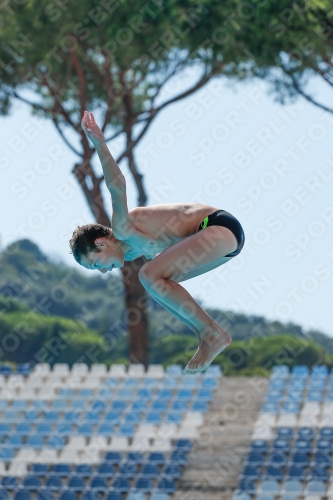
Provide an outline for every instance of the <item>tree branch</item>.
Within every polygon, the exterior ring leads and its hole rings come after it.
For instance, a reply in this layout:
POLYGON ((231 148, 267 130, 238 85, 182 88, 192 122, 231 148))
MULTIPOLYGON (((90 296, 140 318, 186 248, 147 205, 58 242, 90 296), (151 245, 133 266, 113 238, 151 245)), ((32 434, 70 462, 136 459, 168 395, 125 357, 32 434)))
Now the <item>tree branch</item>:
POLYGON ((52 116, 52 119, 55 126, 57 130, 61 137, 67 145, 75 154, 81 158, 82 158, 82 154, 77 151, 69 142, 60 128, 59 124, 55 116, 52 116))

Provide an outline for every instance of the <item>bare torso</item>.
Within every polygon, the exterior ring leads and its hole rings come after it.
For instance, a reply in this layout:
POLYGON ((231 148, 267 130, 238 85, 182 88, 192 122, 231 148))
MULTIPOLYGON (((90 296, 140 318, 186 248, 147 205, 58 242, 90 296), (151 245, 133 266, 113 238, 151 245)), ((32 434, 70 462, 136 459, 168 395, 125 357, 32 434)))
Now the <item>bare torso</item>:
POLYGON ((144 255, 149 259, 155 257, 156 255, 172 245, 197 232, 200 224, 205 217, 219 209, 215 207, 199 203, 174 203, 172 204, 162 204, 143 207, 136 207, 129 212, 130 221, 133 228, 133 234, 126 240, 132 249, 125 254, 125 260, 130 261, 140 256, 144 255))

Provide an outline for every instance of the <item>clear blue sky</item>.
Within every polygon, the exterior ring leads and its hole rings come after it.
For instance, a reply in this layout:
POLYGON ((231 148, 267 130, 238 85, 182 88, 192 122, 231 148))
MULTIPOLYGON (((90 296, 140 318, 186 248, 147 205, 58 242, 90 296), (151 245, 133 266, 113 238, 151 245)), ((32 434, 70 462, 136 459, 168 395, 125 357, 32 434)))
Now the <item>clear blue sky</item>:
MULTIPOLYGON (((148 205, 177 202, 203 202, 228 211, 238 218, 244 228, 246 240, 242 253, 223 266, 197 278, 184 282, 183 286, 205 306, 216 307, 250 315, 262 315, 268 319, 299 323, 304 329, 317 328, 332 337, 333 255, 333 115, 322 111, 301 97, 293 104, 282 105, 275 101, 270 87, 259 80, 237 83, 222 79, 211 82, 194 95, 167 108, 158 116, 136 151, 139 168, 144 175, 144 185, 148 194, 148 205)), ((76 157, 61 140, 51 122, 33 117, 27 105, 16 103, 9 117, 0 117, 1 142, 0 158, 2 218, 0 232, 2 248, 22 237, 28 237, 52 258, 72 266, 78 266, 69 252, 68 242, 76 226, 94 221, 75 178, 71 172, 76 157)), ((332 103, 332 90, 314 78, 306 88, 320 103, 332 103)), ((120 166, 127 180, 129 210, 137 205, 137 191, 125 160, 120 166)), ((172 95, 193 79, 193 74, 188 74, 187 79, 171 81, 165 95, 172 95)), ((120 140, 108 144, 115 157, 122 149, 120 140)), ((111 199, 104 185, 102 192, 111 217, 111 199)), ((97 173, 103 172, 96 156, 94 163, 97 173)), ((84 275, 93 273, 80 267, 84 275)))

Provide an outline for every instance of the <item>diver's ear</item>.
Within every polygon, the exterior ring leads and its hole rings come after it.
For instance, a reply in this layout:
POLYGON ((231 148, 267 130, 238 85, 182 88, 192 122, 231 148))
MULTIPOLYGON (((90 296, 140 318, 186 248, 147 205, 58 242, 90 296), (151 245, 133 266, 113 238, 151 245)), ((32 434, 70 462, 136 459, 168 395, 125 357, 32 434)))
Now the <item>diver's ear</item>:
POLYGON ((101 246, 106 246, 106 244, 104 238, 100 237, 98 238, 96 238, 94 242, 96 244, 94 245, 101 246))

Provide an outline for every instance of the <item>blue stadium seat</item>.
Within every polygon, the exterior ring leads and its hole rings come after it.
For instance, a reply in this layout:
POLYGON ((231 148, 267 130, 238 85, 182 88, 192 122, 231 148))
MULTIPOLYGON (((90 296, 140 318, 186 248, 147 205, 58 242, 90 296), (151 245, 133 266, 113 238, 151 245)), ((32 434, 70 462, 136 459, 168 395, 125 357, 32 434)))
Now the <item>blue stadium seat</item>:
POLYGON ((44 443, 43 436, 37 435, 38 434, 33 434, 29 436, 28 437, 27 442, 27 446, 31 448, 40 449, 44 446, 44 443))
POLYGON ((111 405, 111 409, 114 411, 123 411, 127 408, 128 404, 126 401, 120 400, 114 400, 111 405))
POLYGON ((180 478, 182 474, 181 469, 179 466, 180 465, 176 465, 172 464, 173 465, 167 464, 163 472, 163 475, 167 477, 170 477, 175 479, 180 478))
POLYGON ((17 371, 16 369, 17 374, 28 375, 30 374, 32 368, 31 367, 28 363, 21 363, 17 365, 17 371))
POLYGON ((8 410, 6 411, 5 411, 2 418, 4 419, 2 420, 7 420, 11 422, 20 422, 21 420, 20 412, 16 410, 8 410))
POLYGON ((268 451, 268 445, 266 440, 260 439, 255 439, 251 441, 250 448, 251 448, 250 451, 253 452, 260 452, 264 453, 268 451))
POLYGON ((126 500, 146 500, 146 495, 144 493, 140 492, 130 492, 127 497, 126 500))
POLYGON ((68 404, 66 399, 56 399, 51 402, 51 404, 50 409, 59 411, 63 410, 63 411, 67 409, 68 404))
POLYGON ((115 477, 114 481, 111 486, 111 487, 115 492, 124 493, 128 492, 130 489, 129 479, 122 477, 115 477))
POLYGON ((325 484, 323 481, 317 480, 309 480, 306 486, 306 490, 304 490, 310 494, 312 493, 321 494, 325 494, 326 489, 325 484))
POLYGON ((176 450, 171 453, 169 461, 174 464, 179 465, 186 465, 187 463, 187 458, 185 453, 180 451, 178 451, 176 450))
POLYGON ((293 429, 291 427, 287 427, 285 426, 283 427, 277 428, 277 435, 278 439, 282 439, 287 440, 293 439, 294 433, 293 429))
MULTIPOLYGON (((222 371, 220 366, 216 364, 212 365, 210 365, 207 370, 203 373, 203 376, 209 378, 213 376, 216 377, 221 377, 222 375, 222 371)), ((198 376, 200 376, 199 374, 198 376)))
POLYGON ((14 459, 14 454, 13 450, 7 447, 3 446, 1 447, 0 448, 0 461, 8 462, 14 459))
POLYGON ((75 475, 78 476, 85 478, 89 478, 92 477, 93 473, 93 470, 90 464, 78 464, 76 467, 75 471, 75 475))
POLYGON ((263 465, 265 460, 263 454, 261 453, 256 453, 250 452, 247 457, 245 462, 247 466, 248 465, 254 466, 257 465, 263 465))
POLYGON ((290 401, 286 401, 282 406, 282 412, 291 413, 299 413, 300 411, 300 403, 298 402, 290 401))
POLYGON ((76 423, 79 421, 80 421, 79 413, 75 411, 68 411, 70 412, 65 412, 63 416, 63 421, 66 423, 76 423))
POLYGON ((106 410, 107 405, 106 405, 105 401, 99 400, 94 400, 96 401, 92 401, 91 406, 91 408, 94 412, 94 410, 102 411, 106 410))
POLYGON ((157 478, 159 475, 159 471, 156 465, 152 464, 147 464, 142 467, 141 475, 145 478, 157 478))
POLYGON ((304 481, 306 477, 305 468, 300 466, 291 466, 286 472, 286 478, 289 479, 297 479, 303 481, 304 481))
POLYGON ((31 496, 29 490, 23 489, 18 489, 14 494, 13 500, 31 500, 31 496))
POLYGON ((9 476, 3 476, 1 480, 1 485, 3 489, 8 490, 15 490, 19 485, 18 479, 14 476, 7 475, 9 476))
POLYGON ((52 473, 55 476, 66 478, 67 477, 71 474, 71 469, 68 463, 59 463, 54 465, 52 473))
POLYGON ((317 391, 309 391, 307 395, 307 399, 308 401, 323 402, 324 398, 323 399, 323 394, 321 391, 315 390, 317 391))
POLYGON ((124 423, 129 424, 136 424, 140 423, 141 419, 141 415, 140 412, 131 411, 131 412, 126 413, 124 417, 124 423))
MULTIPOLYGON (((54 496, 53 492, 47 489, 43 489, 38 492, 37 500, 54 500, 54 496)), ((1 496, 0 498, 1 500, 1 496)))
POLYGON ((306 387, 307 383, 306 379, 304 379, 296 377, 296 378, 290 380, 289 387, 288 385, 288 390, 291 391, 291 390, 303 392, 306 387))
POLYGON ((274 365, 272 369, 272 374, 276 374, 289 375, 289 367, 286 365, 274 365))
POLYGON ((289 390, 286 395, 284 401, 290 403, 299 403, 303 401, 304 397, 302 391, 296 390, 289 390))
POLYGON ((53 491, 58 491, 62 489, 63 484, 61 478, 53 474, 50 474, 46 479, 45 486, 49 489, 53 491))
POLYGON ((260 491, 263 492, 267 492, 276 494, 279 492, 280 488, 278 481, 273 479, 264 479, 261 484, 260 487, 260 491))
POLYGON ((171 494, 175 492, 175 486, 174 482, 170 477, 162 476, 159 480, 157 484, 157 491, 159 491, 167 493, 171 493, 171 494))
POLYGON ((270 402, 278 402, 282 400, 283 396, 283 391, 276 389, 271 389, 266 395, 265 399, 265 403, 270 402))
POLYGON ((264 481, 266 479, 272 479, 279 480, 279 481, 283 479, 284 473, 282 468, 280 467, 272 466, 268 466, 264 472, 262 477, 263 477, 264 481))
POLYGON ((100 422, 100 412, 96 411, 88 411, 84 416, 83 421, 86 423, 94 424, 100 422))
POLYGON ((283 467, 287 464, 288 460, 287 455, 282 451, 274 451, 267 457, 266 462, 267 464, 272 466, 275 467, 283 467))
MULTIPOLYGON (((170 411, 165 417, 164 421, 167 423, 174 423, 177 425, 182 423, 183 418, 181 413, 177 411, 170 411)), ((193 411, 193 408, 192 409, 193 411)))
POLYGON ((11 406, 11 408, 16 410, 20 410, 22 411, 26 409, 28 405, 26 400, 13 400, 11 406))
POLYGON ((132 401, 134 396, 135 391, 131 389, 122 388, 118 390, 117 397, 120 400, 128 401, 132 401))
POLYGON ((137 475, 137 465, 133 463, 127 461, 127 462, 122 463, 119 469, 119 473, 120 477, 123 477, 129 479, 135 478, 137 475))
POLYGON ((31 403, 30 408, 40 412, 47 412, 48 410, 48 401, 44 400, 32 400, 31 403))
POLYGON ((137 394, 137 398, 143 400, 151 400, 154 395, 150 389, 142 388, 144 389, 139 389, 137 394))
POLYGON ((171 400, 173 397, 172 391, 171 389, 163 388, 164 389, 160 389, 157 395, 157 398, 160 400, 171 400))
MULTIPOLYGON (((83 493, 82 500, 100 500, 100 496, 98 492, 91 490, 87 490, 83 493)), ((115 497, 116 500, 122 500, 120 495, 120 497, 115 497)), ((113 495, 117 495, 119 494, 115 494, 113 495)), ((110 493, 109 495, 111 495, 110 493)))
POLYGON ((325 378, 318 378, 320 379, 315 379, 311 380, 309 387, 309 391, 318 390, 324 390, 326 387, 326 382, 327 382, 325 378))
POLYGON ((60 396, 63 398, 73 398, 74 396, 74 390, 70 388, 60 388, 58 394, 60 396))
POLYGON ((199 389, 196 396, 197 400, 202 401, 210 401, 213 399, 213 395, 210 389, 206 388, 202 388, 204 389, 199 389))
POLYGON ((110 436, 114 435, 114 430, 113 426, 109 423, 103 423, 98 427, 97 432, 97 434, 106 436, 110 436))
POLYGON ((7 438, 6 445, 8 447, 14 449, 18 449, 22 447, 23 443, 23 441, 22 436, 15 434, 9 434, 7 438))
POLYGON ((45 477, 47 474, 48 476, 49 469, 48 471, 48 466, 47 464, 37 463, 33 463, 31 467, 31 473, 36 476, 45 477))
POLYGON ((135 399, 132 403, 133 404, 129 407, 129 411, 133 411, 136 413, 142 414, 146 413, 147 409, 147 402, 144 398, 144 400, 135 399))
POLYGON ((284 390, 287 384, 286 380, 283 378, 273 378, 275 379, 271 379, 270 382, 268 390, 275 389, 277 389, 284 390))
POLYGON ((0 365, 0 374, 7 375, 11 374, 12 373, 12 369, 10 365, 0 365))
POLYGON ((110 451, 106 453, 104 460, 105 462, 110 463, 115 465, 119 464, 121 460, 121 456, 120 452, 112 451, 110 451))
POLYGON ((75 399, 71 401, 71 409, 77 411, 81 410, 83 411, 87 411, 88 403, 86 400, 82 399, 75 399))
POLYGON ((194 400, 192 406, 190 407, 191 411, 196 411, 200 412, 205 413, 208 411, 208 407, 206 401, 194 400))
POLYGON ((115 473, 115 471, 113 465, 109 463, 105 462, 101 464, 100 464, 97 469, 97 475, 104 478, 110 478, 114 477, 115 473))
MULTIPOLYGON (((158 465, 164 465, 166 462, 166 458, 164 453, 160 452, 150 452, 147 458, 147 462, 151 464, 158 465)), ((175 454, 181 454, 178 452, 172 452, 175 454)))
POLYGON ((309 462, 308 456, 307 453, 299 452, 295 452, 291 455, 290 460, 290 464, 299 466, 300 467, 304 467, 308 466, 309 462))
POLYGON ((242 479, 243 478, 254 479, 258 479, 261 477, 261 473, 258 466, 245 466, 241 474, 242 479))
POLYGON ((261 411, 267 413, 267 412, 270 413, 278 414, 279 412, 279 403, 274 402, 271 402, 263 404, 261 411))
POLYGON ((184 400, 179 400, 177 399, 172 402, 171 409, 174 410, 181 412, 186 412, 187 408, 188 410, 189 402, 184 400))
POLYGON ((303 365, 300 365, 292 367, 292 369, 291 373, 297 375, 303 375, 308 376, 309 372, 309 368, 307 366, 303 365))
POLYGON ((314 366, 312 369, 312 375, 325 375, 327 376, 329 372, 328 371, 328 367, 324 365, 320 366, 314 366))
POLYGON ((106 482, 104 478, 103 477, 95 476, 97 477, 93 477, 89 485, 91 489, 100 492, 104 492, 106 491, 108 487, 106 482))
POLYGON ((320 429, 319 433, 321 438, 326 439, 333 440, 333 427, 324 427, 320 429))
POLYGON ((189 401, 192 399, 193 395, 192 391, 188 389, 181 389, 176 392, 176 396, 175 397, 180 401, 189 401))
POLYGON ((330 467, 332 466, 332 459, 327 451, 319 451, 314 454, 313 459, 311 463, 311 465, 315 465, 320 466, 320 465, 330 467))
MULTIPOLYGON (((10 431, 11 428, 9 423, 0 422, 0 435, 6 435, 11 432, 10 431)), ((20 425, 19 423, 18 425, 20 425)))
POLYGON ((81 492, 84 491, 85 487, 85 485, 82 476, 74 475, 69 478, 69 479, 67 487, 69 490, 77 492, 81 492))
POLYGON ((178 376, 182 375, 183 370, 181 365, 169 365, 166 369, 166 374, 169 375, 178 376))
POLYGON ((126 379, 123 385, 124 388, 136 388, 140 385, 139 383, 139 379, 135 377, 130 377, 126 379))
POLYGON ((129 452, 127 456, 127 462, 133 464, 140 465, 144 463, 144 457, 142 453, 140 452, 129 452))
POLYGON ((51 424, 47 423, 41 423, 37 425, 36 430, 36 434, 38 434, 44 436, 50 436, 48 435, 52 434, 52 428, 51 424))
POLYGON ((48 440, 46 444, 46 446, 52 448, 61 450, 65 445, 65 441, 64 438, 56 435, 52 435, 48 440))
POLYGON ((242 492, 246 492, 250 494, 255 494, 256 492, 256 488, 255 483, 253 480, 249 479, 241 479, 238 484, 237 490, 242 492))
POLYGON ((305 453, 309 453, 312 451, 312 447, 310 442, 308 440, 304 439, 296 439, 294 445, 294 450, 296 451, 300 451, 305 453))
POLYGON ((142 477, 139 476, 134 483, 133 488, 134 490, 144 492, 151 492, 153 489, 153 484, 150 479, 142 477))
POLYGON ((118 389, 120 383, 120 379, 116 377, 109 377, 104 380, 104 385, 108 388, 113 388, 118 389))
POLYGON ((169 495, 166 493, 156 492, 158 493, 153 493, 150 498, 150 500, 169 500, 169 495))
MULTIPOLYGON (((122 500, 122 498, 121 493, 113 492, 112 491, 108 493, 105 500, 122 500)), ((83 500, 86 500, 84 497, 83 500)))
POLYGON ((63 423, 59 423, 55 430, 55 434, 63 437, 67 437, 72 435, 73 433, 73 428, 72 424, 61 422, 63 423))
POLYGON ((155 411, 162 412, 166 411, 168 407, 167 403, 163 400, 157 400, 155 401, 154 401, 151 407, 151 410, 155 412, 155 411))
POLYGON ((175 448, 178 450, 186 451, 190 451, 192 448, 192 444, 191 440, 187 439, 177 439, 175 443, 175 448))
POLYGON ((84 436, 91 436, 93 433, 93 425, 89 423, 90 424, 87 423, 83 424, 82 424, 77 427, 77 434, 84 436))
POLYGON ((328 481, 329 478, 328 467, 321 465, 315 465, 310 468, 308 475, 308 480, 317 480, 328 481))
POLYGON ((121 425, 120 425, 118 429, 118 433, 116 433, 120 436, 133 437, 135 432, 135 427, 131 425, 125 424, 121 425))
POLYGON ((299 438, 307 440, 311 440, 315 437, 315 433, 312 427, 300 427, 297 433, 299 438))
POLYGON ((94 393, 93 389, 87 388, 82 388, 78 390, 77 397, 80 398, 89 399, 93 399, 94 395, 94 393))
POLYGON ((153 424, 158 425, 161 423, 162 419, 161 414, 157 412, 149 412, 144 419, 146 423, 150 423, 153 424))
POLYGON ((27 490, 32 491, 37 491, 40 489, 40 485, 41 486, 39 477, 31 475, 24 478, 22 486, 27 490))
POLYGON ((316 443, 315 442, 315 447, 317 451, 324 451, 331 452, 333 449, 333 443, 331 440, 325 439, 318 439, 316 443))
POLYGON ((59 500, 76 500, 76 496, 74 492, 70 490, 66 489, 62 491, 59 496, 59 500))
POLYGON ((0 399, 0 410, 2 410, 6 409, 8 405, 7 400, 3 399, 0 399))
POLYGON ((60 416, 59 412, 51 411, 46 411, 44 415, 44 420, 48 422, 49 423, 53 422, 56 423, 60 420, 60 416))
POLYGON ((111 412, 107 412, 104 417, 104 421, 106 422, 114 425, 119 424, 120 420, 120 415, 118 412, 114 411, 109 411, 111 412))
POLYGON ((207 388, 214 389, 218 387, 218 383, 216 379, 214 378, 203 378, 202 380, 201 387, 203 388, 207 388))
POLYGON ((35 410, 30 410, 25 412, 23 417, 24 419, 25 420, 29 422, 35 422, 40 420, 40 415, 39 411, 35 410))
POLYGON ((163 382, 164 388, 172 389, 174 388, 178 388, 179 384, 178 379, 177 377, 166 377, 163 382))
POLYGON ((272 448, 276 451, 278 450, 283 451, 287 453, 290 451, 290 443, 285 439, 275 439, 273 442, 272 448))
POLYGON ((294 495, 298 495, 302 493, 303 489, 301 481, 296 479, 287 479, 284 483, 282 489, 282 491, 288 492, 289 494, 293 493, 294 495))

